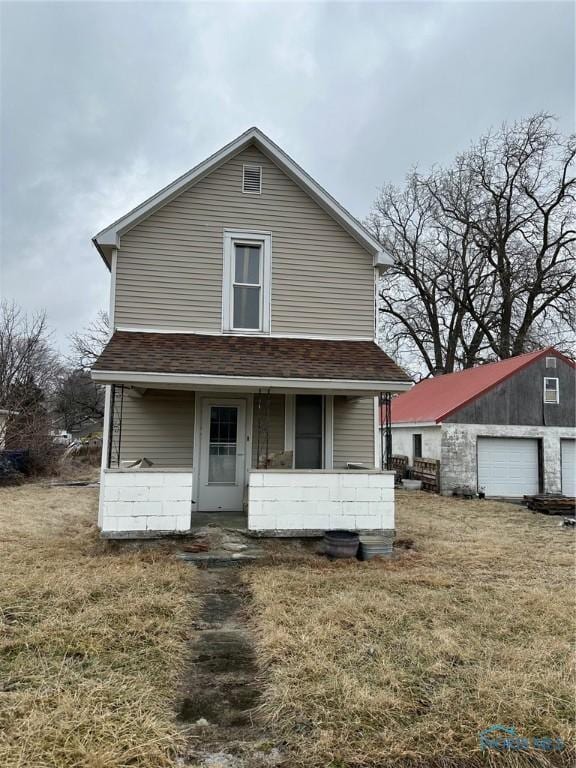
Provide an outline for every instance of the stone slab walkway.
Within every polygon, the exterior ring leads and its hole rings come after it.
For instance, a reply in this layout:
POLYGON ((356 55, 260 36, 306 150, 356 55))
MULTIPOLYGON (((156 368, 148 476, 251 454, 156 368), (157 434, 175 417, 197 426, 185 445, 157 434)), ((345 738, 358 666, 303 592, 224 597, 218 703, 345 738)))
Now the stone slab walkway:
POLYGON ((253 638, 249 624, 250 596, 238 567, 200 567, 198 591, 203 601, 198 617, 193 625, 188 669, 182 687, 179 719, 188 736, 188 748, 180 760, 182 766, 200 768, 269 768, 286 764, 281 751, 267 732, 259 725, 256 709, 259 703, 260 685, 253 638))

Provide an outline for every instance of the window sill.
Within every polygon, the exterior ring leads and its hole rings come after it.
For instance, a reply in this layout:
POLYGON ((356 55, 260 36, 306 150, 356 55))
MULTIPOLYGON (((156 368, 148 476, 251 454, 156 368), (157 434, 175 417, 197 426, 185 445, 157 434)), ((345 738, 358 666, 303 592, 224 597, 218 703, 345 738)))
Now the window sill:
POLYGON ((226 335, 231 335, 254 336, 265 336, 270 335, 270 331, 267 331, 255 329, 225 329, 222 333, 226 335))

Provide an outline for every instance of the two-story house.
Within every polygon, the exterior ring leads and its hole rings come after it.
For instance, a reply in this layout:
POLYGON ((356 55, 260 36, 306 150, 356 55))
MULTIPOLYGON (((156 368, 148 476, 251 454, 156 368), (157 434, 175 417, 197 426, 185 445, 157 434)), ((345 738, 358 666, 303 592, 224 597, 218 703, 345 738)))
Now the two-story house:
POLYGON ((259 531, 319 531, 331 528, 378 530, 394 528, 393 474, 380 471, 378 415, 378 394, 409 389, 410 379, 375 343, 377 276, 391 261, 366 229, 260 130, 252 128, 95 236, 94 243, 111 274, 111 339, 93 368, 92 377, 107 387, 99 525, 104 532, 185 531, 194 525, 194 512, 248 511, 248 528, 259 531))

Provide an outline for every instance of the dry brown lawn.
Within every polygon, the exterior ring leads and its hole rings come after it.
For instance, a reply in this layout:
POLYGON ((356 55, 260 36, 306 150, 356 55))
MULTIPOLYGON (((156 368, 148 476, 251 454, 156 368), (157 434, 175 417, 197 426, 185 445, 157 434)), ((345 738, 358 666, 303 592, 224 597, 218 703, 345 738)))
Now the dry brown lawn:
MULTIPOLYGON (((495 723, 515 725, 522 736, 560 736, 570 745, 574 737, 574 678, 570 667, 574 629, 574 531, 558 528, 558 519, 535 515, 513 505, 443 499, 423 494, 399 494, 398 536, 415 540, 415 548, 388 562, 333 564, 285 545, 272 557, 276 564, 251 569, 246 575, 254 592, 254 622, 263 674, 264 703, 260 714, 276 737, 287 742, 289 768, 363 768, 403 763, 450 766, 487 764, 478 747, 478 731, 495 723)), ((186 630, 196 608, 190 595, 196 573, 165 551, 118 551, 99 541, 95 526, 97 489, 48 488, 39 485, 0 490, 0 767, 5 768, 161 768, 174 765, 183 738, 175 722, 174 699, 186 657, 186 630)), ((572 748, 550 761, 572 766, 575 756, 572 748)), ((516 755, 495 758, 494 765, 515 765, 516 755)), ((531 761, 546 764, 547 754, 532 752, 531 761)))
POLYGON ((172 755, 180 740, 173 709, 174 692, 185 649, 185 631, 192 613, 190 593, 194 572, 165 552, 115 552, 99 540, 96 530, 97 489, 80 488, 50 488, 28 485, 0 491, 0 766, 6 768, 116 768, 131 766, 159 768, 173 764, 172 755))
MULTIPOLYGON (((252 570, 249 576, 255 598, 255 619, 261 657, 268 670, 263 715, 283 735, 292 753, 291 766, 382 766, 398 763, 433 765, 480 765, 492 760, 480 753, 477 732, 493 724, 515 725, 520 736, 558 736, 573 745, 575 687, 571 665, 574 634, 574 531, 558 527, 558 518, 547 518, 510 504, 437 498, 423 493, 400 493, 397 509, 398 536, 415 539, 415 551, 405 551, 392 562, 350 563, 305 562, 252 570)), ((571 746, 561 756, 532 751, 526 759, 513 753, 494 758, 495 765, 531 763, 573 765, 576 757, 571 746)))

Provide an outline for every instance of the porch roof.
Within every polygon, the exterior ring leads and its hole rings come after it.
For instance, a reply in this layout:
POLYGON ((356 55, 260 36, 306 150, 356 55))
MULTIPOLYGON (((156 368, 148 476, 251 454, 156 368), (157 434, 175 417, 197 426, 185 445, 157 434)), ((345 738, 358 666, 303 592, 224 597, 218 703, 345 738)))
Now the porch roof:
POLYGON ((354 384, 356 388, 364 390, 406 390, 412 382, 407 374, 398 366, 372 341, 279 338, 269 337, 116 331, 92 368, 93 379, 110 382, 143 383, 150 380, 175 384, 228 383, 254 385, 265 387, 306 385, 310 382, 315 388, 324 383, 342 388, 354 384))

